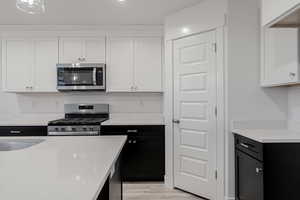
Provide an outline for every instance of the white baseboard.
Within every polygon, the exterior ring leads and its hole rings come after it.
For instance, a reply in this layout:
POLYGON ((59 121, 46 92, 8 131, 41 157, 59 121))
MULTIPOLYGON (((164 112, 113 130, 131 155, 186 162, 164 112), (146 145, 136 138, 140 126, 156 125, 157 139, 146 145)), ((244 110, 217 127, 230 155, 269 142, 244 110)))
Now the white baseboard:
POLYGON ((235 198, 233 197, 226 197, 223 199, 228 200, 235 200, 235 198))

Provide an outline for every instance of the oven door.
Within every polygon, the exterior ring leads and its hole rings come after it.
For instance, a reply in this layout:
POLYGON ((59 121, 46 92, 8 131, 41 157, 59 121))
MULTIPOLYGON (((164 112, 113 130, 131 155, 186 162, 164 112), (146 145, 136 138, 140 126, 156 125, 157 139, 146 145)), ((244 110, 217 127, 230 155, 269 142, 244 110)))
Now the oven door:
POLYGON ((103 65, 102 67, 98 66, 98 67, 90 65, 85 64, 85 66, 80 65, 78 66, 70 64, 68 65, 64 64, 66 65, 57 65, 57 89, 61 91, 68 90, 105 90, 105 68, 103 65))

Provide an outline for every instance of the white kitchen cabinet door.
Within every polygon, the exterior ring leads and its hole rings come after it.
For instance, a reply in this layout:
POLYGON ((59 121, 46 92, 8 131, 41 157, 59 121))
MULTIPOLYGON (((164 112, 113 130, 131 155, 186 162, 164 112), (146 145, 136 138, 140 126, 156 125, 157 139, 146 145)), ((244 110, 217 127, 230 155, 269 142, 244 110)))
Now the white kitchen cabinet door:
POLYGON ((300 5, 300 0, 262 0, 262 26, 267 26, 265 25, 271 24, 278 19, 286 14, 292 9, 299 5, 300 5))
POLYGON ((35 76, 34 81, 34 91, 37 92, 55 92, 57 91, 56 87, 57 83, 56 65, 58 62, 58 39, 56 38, 50 38, 48 39, 40 39, 34 40, 34 53, 35 57, 34 68, 34 72, 35 76))
POLYGON ((152 38, 135 38, 134 59, 135 57, 134 63, 134 67, 135 77, 134 75, 135 83, 135 87, 136 91, 141 92, 162 92, 162 38, 158 37, 157 38, 152 37, 152 38))
POLYGON ((267 86, 272 86, 289 85, 299 83, 299 46, 298 48, 299 42, 299 34, 297 28, 267 28, 264 37, 264 54, 262 66, 262 86, 269 87, 267 86))
POLYGON ((87 38, 83 40, 83 53, 84 53, 83 57, 85 60, 85 62, 94 63, 106 63, 105 54, 106 43, 105 38, 87 38))
POLYGON ((116 37, 112 38, 109 38, 107 42, 107 76, 108 92, 132 92, 134 84, 134 77, 133 79, 134 74, 133 70, 134 60, 133 50, 134 42, 132 38, 122 37, 116 37))
POLYGON ((71 38, 61 38, 59 42, 59 62, 62 63, 69 63, 80 62, 83 57, 83 45, 82 38, 75 38, 69 37, 71 38))
POLYGON ((105 37, 81 37, 77 38, 73 37, 63 37, 65 38, 61 38, 59 43, 60 55, 59 57, 60 63, 72 63, 77 62, 98 63, 105 63, 105 37))
POLYGON ((2 52, 3 58, 2 62, 3 72, 3 90, 10 92, 27 92, 32 90, 33 86, 33 58, 34 60, 33 51, 33 46, 31 40, 21 39, 8 39, 3 41, 2 52))

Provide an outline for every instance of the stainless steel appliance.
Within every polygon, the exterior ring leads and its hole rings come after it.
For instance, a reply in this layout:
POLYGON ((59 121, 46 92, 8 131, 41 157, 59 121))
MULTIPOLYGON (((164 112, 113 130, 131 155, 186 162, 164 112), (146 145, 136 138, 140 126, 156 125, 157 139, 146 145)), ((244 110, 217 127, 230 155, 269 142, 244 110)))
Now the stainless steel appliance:
POLYGON ((76 63, 74 64, 57 64, 57 89, 60 91, 80 91, 95 90, 106 91, 106 68, 105 64, 101 63, 76 63))
POLYGON ((63 119, 56 120, 48 122, 48 135, 51 136, 93 136, 100 135, 101 126, 102 122, 103 122, 109 119, 109 104, 65 104, 65 118, 63 119))

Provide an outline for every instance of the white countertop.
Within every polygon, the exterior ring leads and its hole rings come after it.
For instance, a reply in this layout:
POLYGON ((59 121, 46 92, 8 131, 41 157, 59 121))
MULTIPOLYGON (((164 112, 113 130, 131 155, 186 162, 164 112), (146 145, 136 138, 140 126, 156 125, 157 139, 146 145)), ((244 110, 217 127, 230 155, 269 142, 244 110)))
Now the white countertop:
POLYGON ((276 130, 268 129, 234 129, 232 132, 251 139, 258 142, 263 143, 300 143, 300 132, 284 129, 274 129, 276 130))
MULTIPOLYGON (((32 137, 29 139, 46 139, 41 143, 23 150, 9 151, 0 151, 0 198, 8 200, 18 200, 22 199, 31 200, 95 200, 101 190, 111 171, 115 162, 118 157, 123 146, 126 140, 126 136, 100 136, 96 137, 32 137)), ((9 139, 27 139, 25 138, 0 138, 0 142, 9 139)))

